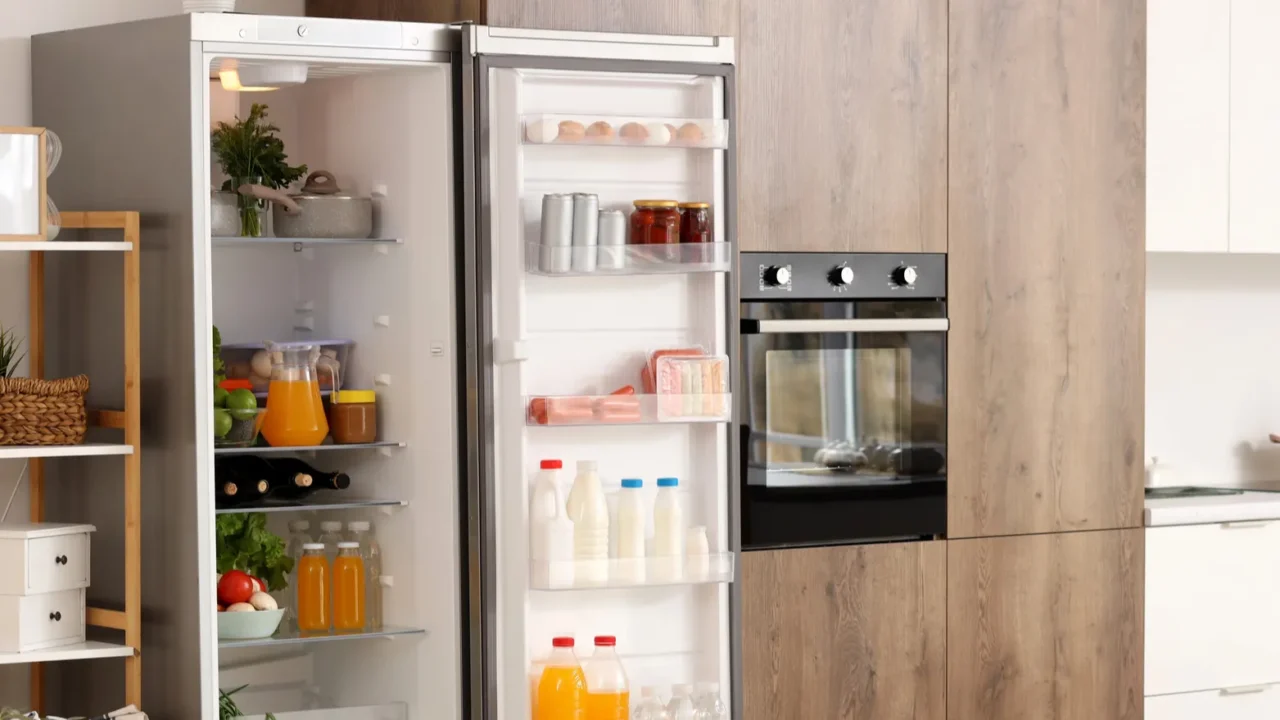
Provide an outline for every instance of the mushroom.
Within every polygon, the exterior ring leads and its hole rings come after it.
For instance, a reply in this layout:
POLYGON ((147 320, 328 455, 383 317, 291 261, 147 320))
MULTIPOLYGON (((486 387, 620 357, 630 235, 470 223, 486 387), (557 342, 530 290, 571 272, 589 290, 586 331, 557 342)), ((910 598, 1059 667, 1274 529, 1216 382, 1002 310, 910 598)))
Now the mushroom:
POLYGON ((255 592, 250 598, 249 603, 253 609, 262 611, 269 610, 274 610, 278 609, 277 603, 273 597, 264 592, 255 592))
POLYGON ((226 608, 226 612, 252 612, 255 610, 254 606, 248 603, 236 603, 226 608))

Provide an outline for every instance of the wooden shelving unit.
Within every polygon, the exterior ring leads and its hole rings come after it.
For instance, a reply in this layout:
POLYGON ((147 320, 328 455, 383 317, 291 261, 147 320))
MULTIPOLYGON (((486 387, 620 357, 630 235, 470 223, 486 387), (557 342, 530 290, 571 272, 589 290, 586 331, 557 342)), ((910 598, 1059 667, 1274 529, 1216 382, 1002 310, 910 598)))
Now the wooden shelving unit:
POLYGON ((30 377, 42 378, 45 371, 44 252, 119 252, 123 255, 124 409, 90 411, 90 425, 123 430, 123 443, 88 443, 76 446, 0 447, 0 458, 28 458, 29 465, 31 522, 44 520, 45 492, 43 463, 45 458, 122 455, 124 466, 125 550, 125 597, 123 610, 92 607, 86 609, 87 625, 123 631, 123 644, 91 642, 32 653, 0 654, 0 664, 31 663, 31 705, 44 715, 44 680, 42 662, 121 657, 125 659, 125 704, 142 705, 141 632, 141 520, 140 283, 139 213, 135 212, 62 212, 62 230, 119 230, 124 235, 121 242, 79 242, 72 240, 37 242, 0 242, 0 251, 29 252, 29 334, 27 346, 30 377))

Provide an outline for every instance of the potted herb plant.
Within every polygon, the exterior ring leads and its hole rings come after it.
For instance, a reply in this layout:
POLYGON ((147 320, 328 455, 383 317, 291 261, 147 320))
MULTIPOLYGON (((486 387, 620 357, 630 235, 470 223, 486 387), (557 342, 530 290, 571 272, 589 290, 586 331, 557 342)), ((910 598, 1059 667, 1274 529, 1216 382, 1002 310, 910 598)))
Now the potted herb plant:
MULTIPOLYGON (((219 720, 234 720, 238 718, 246 717, 240 710, 231 696, 245 689, 248 685, 244 685, 229 691, 219 691, 219 720)), ((265 716, 265 720, 275 720, 275 716, 268 712, 265 716)))
MULTIPOLYGON (((267 105, 254 103, 246 119, 238 117, 233 125, 220 121, 211 134, 211 150, 228 179, 222 186, 222 190, 235 192, 243 185, 262 185, 282 191, 307 173, 306 165, 292 166, 288 164, 283 142, 275 135, 280 129, 267 120, 267 105)), ((264 235, 263 214, 264 201, 237 193, 237 200, 241 221, 241 236, 258 237, 264 235)))
POLYGON ((0 445, 74 445, 83 442, 87 427, 87 416, 84 397, 89 387, 89 378, 83 375, 53 380, 15 376, 19 364, 25 356, 22 339, 11 330, 0 326, 0 445))

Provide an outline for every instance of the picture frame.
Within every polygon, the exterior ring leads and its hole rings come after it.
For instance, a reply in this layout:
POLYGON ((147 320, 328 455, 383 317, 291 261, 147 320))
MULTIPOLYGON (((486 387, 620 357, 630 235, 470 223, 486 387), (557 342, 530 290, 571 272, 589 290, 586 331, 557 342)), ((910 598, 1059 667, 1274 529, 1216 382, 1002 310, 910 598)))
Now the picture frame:
POLYGON ((48 214, 47 206, 47 137, 44 127, 14 127, 0 126, 0 241, 46 241, 48 214))

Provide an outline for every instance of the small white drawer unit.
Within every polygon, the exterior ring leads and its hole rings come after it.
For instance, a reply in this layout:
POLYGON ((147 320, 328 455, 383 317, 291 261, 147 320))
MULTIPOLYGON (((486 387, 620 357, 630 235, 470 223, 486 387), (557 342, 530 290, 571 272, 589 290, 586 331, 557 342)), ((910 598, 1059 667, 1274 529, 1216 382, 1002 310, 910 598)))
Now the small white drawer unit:
POLYGON ((41 650, 85 642, 85 591, 90 581, 90 535, 95 529, 93 525, 45 523, 25 524, 0 524, 0 567, 6 570, 0 574, 0 652, 8 653, 41 650))

